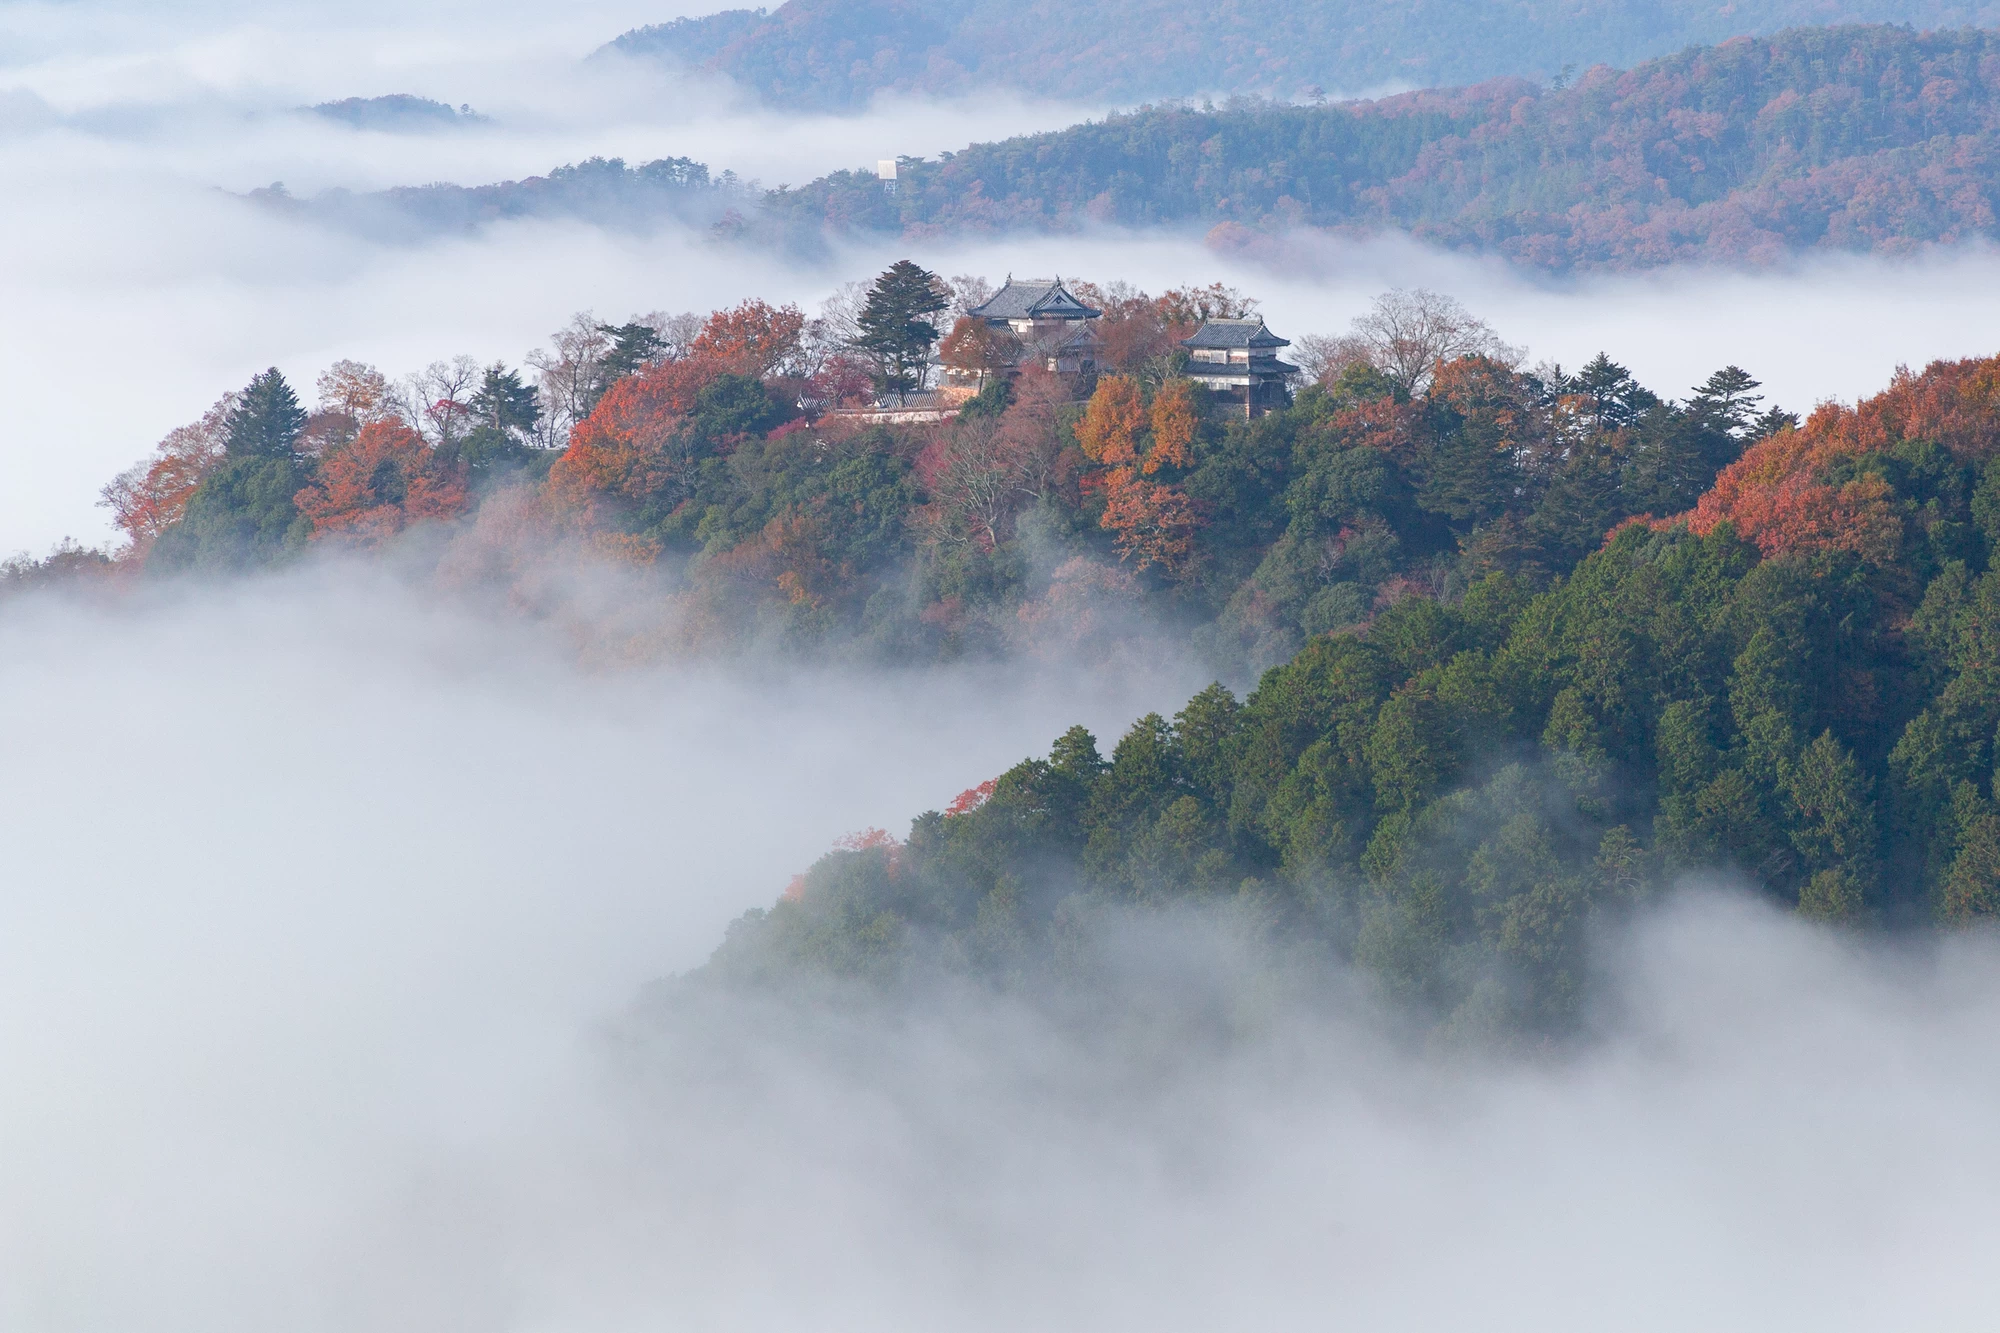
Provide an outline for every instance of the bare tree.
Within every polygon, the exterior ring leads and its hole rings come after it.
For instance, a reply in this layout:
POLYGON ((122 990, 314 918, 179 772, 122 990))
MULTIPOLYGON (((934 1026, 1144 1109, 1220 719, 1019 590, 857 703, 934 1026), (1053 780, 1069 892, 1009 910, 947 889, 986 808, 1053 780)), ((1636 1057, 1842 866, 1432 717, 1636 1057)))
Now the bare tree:
POLYGON ((1490 326, 1471 314, 1456 299, 1423 289, 1395 290, 1378 297, 1369 313, 1355 320, 1351 336, 1365 353, 1369 362, 1414 395, 1426 390, 1439 363, 1473 355, 1487 356, 1512 366, 1522 360, 1523 351, 1502 342, 1490 326))
POLYGON ((706 322, 703 316, 690 311, 672 314, 655 311, 633 321, 651 328, 659 335, 665 359, 678 360, 687 356, 706 322))
POLYGON ((1001 418, 1002 430, 1020 460, 1020 485, 1025 494, 1038 499, 1046 495, 1059 479, 1064 451, 1069 443, 1064 419, 1071 402, 1071 387, 1065 378, 1031 361, 1013 381, 1013 401, 1001 418))
POLYGON ((850 281, 835 289, 822 303, 814 321, 822 326, 824 336, 842 347, 850 346, 861 335, 860 316, 866 304, 869 288, 869 284, 859 281, 850 281))
POLYGON ((336 413, 353 418, 361 424, 393 413, 392 389, 386 377, 375 367, 352 360, 344 359, 336 362, 317 378, 317 409, 321 412, 336 413))
POLYGON ((991 282, 982 276, 961 274, 952 277, 945 281, 950 293, 950 305, 944 317, 947 328, 990 299, 995 292, 991 282))
POLYGON ((971 546, 990 551, 1010 536, 1013 518, 1030 494, 1025 483, 1034 466, 1027 439, 992 416, 958 421, 942 429, 920 456, 917 466, 932 497, 918 519, 928 541, 939 546, 971 546))
POLYGON ((484 369, 470 356, 460 355, 449 362, 439 361, 405 380, 403 389, 411 424, 428 438, 439 445, 450 445, 460 439, 473 425, 471 401, 483 381, 484 369))
POLYGON ((1292 351, 1293 360, 1300 366, 1309 381, 1326 384, 1334 382, 1348 366, 1358 363, 1371 363, 1370 349, 1362 340, 1351 335, 1337 336, 1310 334, 1295 339, 1292 351))
POLYGON ((573 317, 569 324, 551 336, 552 347, 530 353, 526 362, 538 372, 538 389, 542 410, 538 442, 546 447, 562 447, 571 428, 588 413, 601 377, 601 363, 613 344, 592 311, 583 311, 573 317))

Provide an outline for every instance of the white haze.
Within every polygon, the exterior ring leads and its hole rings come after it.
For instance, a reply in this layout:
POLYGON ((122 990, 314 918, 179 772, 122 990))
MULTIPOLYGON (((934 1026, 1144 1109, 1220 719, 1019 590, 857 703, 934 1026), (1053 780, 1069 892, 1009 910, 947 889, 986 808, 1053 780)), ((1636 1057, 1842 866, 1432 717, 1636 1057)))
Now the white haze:
POLYGON ((377 576, 326 569, 107 609, 18 600, 0 618, 0 1070, 0 1325, 13 1333, 434 1333, 613 1333, 660 1328, 886 1330, 1365 1328, 1857 1330, 1988 1326, 2000 1153, 1990 1131, 2000 1084, 2000 948, 1986 935, 1920 948, 1869 947, 1723 895, 1676 899, 1607 943, 1590 1036, 1574 1047, 1509 1059, 1410 1049, 1337 979, 1303 1002, 1251 980, 1228 936, 1166 921, 1113 924, 1131 976, 1079 1023, 1044 1007, 942 992, 877 1016, 699 1009, 613 1025, 652 978, 699 962, 737 911, 763 903, 838 833, 931 807, 1082 719, 1110 740, 1134 713, 1184 697, 1189 680, 1076 674, 582 671, 531 628, 495 624, 377 576))
MULTIPOLYGON (((903 821, 1086 721, 1108 741, 1145 708, 1171 709, 1201 682, 1172 661, 1142 680, 1103 672, 582 670, 532 627, 496 624, 381 577, 325 569, 110 608, 15 600, 0 623, 0 1327, 11 1333, 147 1333, 1108 1328, 1960 1329, 1988 1326, 2000 1155, 1991 1134, 2000 1064, 2000 949, 1983 935, 1924 950, 1869 949, 1722 895, 1679 899, 1609 942, 1590 1042, 1515 1062, 1410 1053, 1339 983, 1315 1006, 1252 1003, 1224 1033, 1176 1021, 1237 964, 1155 922, 1119 935, 1159 967, 1157 1009, 1105 1010, 1105 1040, 1023 1005, 944 996, 893 1023, 658 1019, 606 1036, 648 980, 701 961, 740 910, 764 903, 838 834, 903 821)), ((1421 283, 1453 291, 1536 354, 1575 363, 1603 346, 1670 394, 1727 360, 1752 367, 1786 406, 1878 388, 1898 361, 1990 351, 1990 253, 1903 264, 1831 261, 1755 277, 1697 271, 1550 285, 1396 242, 1326 248, 1300 272, 1272 272, 1173 234, 857 247, 822 265, 542 223, 401 249, 288 225, 211 192, 285 179, 295 188, 513 176, 593 153, 686 154, 774 181, 1071 120, 1076 107, 888 104, 857 120, 780 123, 715 91, 574 62, 620 29, 673 15, 673 1, 576 6, 361 2, 0 5, 0 362, 10 369, 0 550, 105 534, 95 488, 171 428, 273 361, 300 384, 343 355, 402 371, 455 352, 516 360, 575 310, 703 309, 753 295, 804 302, 905 252, 948 272, 1053 272, 1161 286, 1221 279, 1258 293, 1281 333, 1337 330, 1381 287, 1421 283), (475 104, 494 128, 411 138, 346 134, 288 113, 303 102, 397 91, 475 104)))

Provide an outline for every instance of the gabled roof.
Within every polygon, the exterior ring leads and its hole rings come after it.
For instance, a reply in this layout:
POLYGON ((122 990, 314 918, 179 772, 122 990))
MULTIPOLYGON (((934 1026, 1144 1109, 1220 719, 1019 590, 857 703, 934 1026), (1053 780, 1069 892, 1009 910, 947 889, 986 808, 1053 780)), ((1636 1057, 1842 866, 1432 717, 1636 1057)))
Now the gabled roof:
POLYGON ((1015 280, 1010 275, 1003 287, 984 303, 968 312, 971 316, 991 320, 1040 319, 1091 319, 1102 313, 1081 303, 1063 287, 1060 278, 1015 280))
POLYGON ((1253 317, 1241 319, 1210 319, 1192 336, 1181 341, 1183 346, 1191 348, 1218 349, 1259 349, 1289 346, 1290 342, 1271 333, 1261 318, 1253 317))

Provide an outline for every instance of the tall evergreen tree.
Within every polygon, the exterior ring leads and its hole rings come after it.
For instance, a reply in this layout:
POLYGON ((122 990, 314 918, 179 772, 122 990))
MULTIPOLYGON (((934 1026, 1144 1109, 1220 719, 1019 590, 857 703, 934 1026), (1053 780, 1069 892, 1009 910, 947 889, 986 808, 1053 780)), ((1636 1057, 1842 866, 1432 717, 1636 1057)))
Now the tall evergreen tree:
POLYGON ((303 546, 312 526, 299 515, 294 498, 310 478, 311 460, 297 455, 296 444, 307 418, 291 388, 274 367, 254 377, 227 418, 224 459, 204 478, 189 499, 181 519, 162 533, 149 558, 147 567, 168 571, 235 571, 273 563, 303 546))
POLYGON ((644 323, 634 322, 619 326, 600 325, 600 331, 613 339, 613 346, 601 362, 606 388, 617 380, 634 373, 661 357, 666 352, 666 344, 657 330, 644 323))
POLYGON ((1740 439, 1747 434, 1756 418, 1756 407, 1763 399, 1752 391, 1762 386, 1748 372, 1737 366, 1729 365, 1714 373, 1698 387, 1689 405, 1692 412, 1708 423, 1740 439))
POLYGON ((948 307, 948 300, 938 276, 907 260, 899 260, 879 276, 871 289, 858 320, 860 332, 853 345, 872 361, 877 391, 896 394, 899 402, 906 402, 908 392, 922 387, 924 369, 939 334, 931 318, 948 307))
POLYGON ((662 357, 667 351, 666 343, 657 330, 637 321, 618 326, 598 325, 598 331, 612 340, 612 344, 595 366, 595 380, 590 387, 583 404, 586 415, 618 381, 636 373, 662 357))
POLYGON ((295 394, 280 372, 274 367, 254 377, 244 391, 237 407, 229 416, 226 452, 231 458, 291 458, 296 441, 309 415, 301 408, 295 394))
POLYGON ((519 372, 507 368, 503 363, 496 363, 486 370, 480 387, 471 400, 472 415, 479 424, 497 431, 524 433, 532 431, 540 419, 541 412, 535 389, 521 381, 519 372))

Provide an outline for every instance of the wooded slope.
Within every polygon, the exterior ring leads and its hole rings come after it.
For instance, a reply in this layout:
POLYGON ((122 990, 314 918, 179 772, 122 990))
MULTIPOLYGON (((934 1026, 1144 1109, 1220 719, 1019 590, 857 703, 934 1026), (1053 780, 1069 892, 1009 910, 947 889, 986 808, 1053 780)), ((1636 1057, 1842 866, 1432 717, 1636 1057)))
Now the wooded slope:
POLYGON ((897 193, 886 196, 869 173, 841 173, 768 198, 767 211, 784 226, 896 230, 920 235, 1015 229, 1075 229, 1088 224, 1218 226, 1223 241, 1297 224, 1365 231, 1396 228, 1449 247, 1488 250, 1543 268, 1644 266, 1686 260, 1765 261, 1806 249, 1892 252, 1995 235, 2000 169, 2000 34, 1978 30, 1926 33, 1887 27, 1809 28, 1684 52, 1625 71, 1595 68, 1561 92, 1514 79, 1328 107, 1245 102, 1217 110, 1157 106, 1056 132, 973 146, 937 161, 906 161, 897 193))
POLYGON ((1098 104, 1128 104, 1150 98, 1251 93, 1291 98, 1313 85, 1350 93, 1388 85, 1406 87, 1468 82, 1505 75, 1547 78, 1569 65, 1632 64, 1688 46, 1805 24, 1907 22, 1935 28, 2000 22, 2000 9, 1989 3, 1946 0, 1754 0, 1723 6, 1687 0, 1555 4, 1537 0, 1503 6, 1460 0, 1405 5, 1384 0, 1025 0, 791 0, 771 11, 740 9, 641 28, 616 39, 611 50, 723 72, 771 104, 828 110, 858 106, 883 90, 958 95, 992 88, 1098 104))

